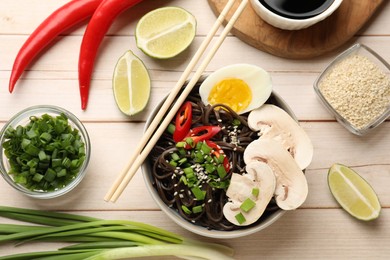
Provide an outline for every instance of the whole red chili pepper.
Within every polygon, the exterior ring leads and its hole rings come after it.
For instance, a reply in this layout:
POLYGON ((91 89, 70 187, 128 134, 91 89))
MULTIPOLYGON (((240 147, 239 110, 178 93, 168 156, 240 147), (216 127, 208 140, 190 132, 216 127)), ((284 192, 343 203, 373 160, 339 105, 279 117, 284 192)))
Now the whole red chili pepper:
POLYGON ((74 0, 69 2, 56 10, 49 16, 36 28, 23 45, 19 51, 14 62, 9 84, 9 91, 11 94, 17 81, 20 77, 24 70, 33 59, 37 55, 51 42, 61 33, 65 31, 91 16, 99 5, 104 0, 74 0))
POLYGON ((185 138, 189 131, 191 127, 192 121, 192 105, 190 101, 186 101, 181 107, 177 113, 175 123, 175 130, 173 134, 173 138, 175 142, 177 142, 181 141, 185 138))
POLYGON ((142 1, 143 0, 103 0, 94 13, 88 25, 84 34, 81 46, 79 60, 79 84, 81 100, 81 107, 84 111, 87 107, 91 77, 97 53, 102 40, 116 17, 121 13, 129 8, 142 1))

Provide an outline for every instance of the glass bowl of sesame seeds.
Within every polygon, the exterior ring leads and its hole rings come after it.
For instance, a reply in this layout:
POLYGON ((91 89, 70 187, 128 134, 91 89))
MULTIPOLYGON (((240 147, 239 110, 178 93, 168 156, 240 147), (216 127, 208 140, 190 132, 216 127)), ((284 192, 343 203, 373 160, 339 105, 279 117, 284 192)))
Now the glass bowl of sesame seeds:
POLYGON ((333 114, 337 121, 352 133, 361 136, 366 134, 378 126, 390 116, 390 66, 386 61, 370 48, 361 44, 355 44, 335 58, 318 77, 314 84, 314 89, 320 100, 329 111, 333 114))

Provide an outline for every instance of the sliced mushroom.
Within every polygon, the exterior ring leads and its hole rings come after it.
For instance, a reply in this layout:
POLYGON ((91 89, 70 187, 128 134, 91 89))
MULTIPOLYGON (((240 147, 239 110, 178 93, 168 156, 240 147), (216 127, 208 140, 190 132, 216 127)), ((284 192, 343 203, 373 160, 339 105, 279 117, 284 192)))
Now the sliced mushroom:
POLYGON ((288 113, 274 105, 266 104, 255 110, 251 111, 248 117, 248 124, 251 129, 255 131, 260 131, 260 138, 265 139, 272 139, 281 142, 286 149, 287 149, 297 162, 301 169, 305 169, 311 162, 313 155, 313 146, 311 141, 304 130, 299 125, 288 113))
POLYGON ((306 178, 304 174, 296 162, 280 143, 274 140, 268 139, 259 139, 250 143, 247 147, 244 153, 244 160, 247 165, 255 161, 265 162, 272 170, 276 178, 276 188, 274 193, 277 205, 284 210, 290 210, 298 208, 306 199, 308 192, 308 186, 306 178))
POLYGON ((274 193, 276 182, 275 176, 269 166, 262 162, 255 161, 246 165, 246 169, 247 173, 242 175, 241 174, 233 173, 229 187, 226 193, 230 200, 223 208, 223 213, 227 220, 236 225, 246 226, 256 222, 264 212, 274 193), (254 207, 247 212, 240 209, 240 207, 244 201, 249 198, 256 203, 254 207), (245 217, 245 222, 239 224, 235 216, 240 213, 245 217), (259 188, 259 193, 256 197, 251 193, 254 188, 259 188))

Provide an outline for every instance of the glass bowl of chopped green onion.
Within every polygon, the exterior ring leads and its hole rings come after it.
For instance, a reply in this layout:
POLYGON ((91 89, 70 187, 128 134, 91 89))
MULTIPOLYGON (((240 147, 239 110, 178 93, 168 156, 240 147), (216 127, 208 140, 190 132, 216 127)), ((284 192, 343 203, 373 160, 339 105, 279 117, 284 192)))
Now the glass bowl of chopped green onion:
POLYGON ((354 134, 362 136, 366 134, 378 126, 390 116, 390 66, 381 56, 365 45, 360 44, 356 44, 351 47, 339 55, 327 66, 314 83, 314 89, 319 99, 323 104, 333 115, 340 124, 354 134))
POLYGON ((2 149, 0 164, 0 170, 3 177, 12 187, 28 196, 41 199, 51 199, 65 194, 77 186, 85 176, 90 157, 91 148, 88 134, 85 128, 79 119, 70 112, 60 107, 45 105, 40 105, 27 108, 21 111, 11 118, 3 127, 0 134, 0 141, 2 149))

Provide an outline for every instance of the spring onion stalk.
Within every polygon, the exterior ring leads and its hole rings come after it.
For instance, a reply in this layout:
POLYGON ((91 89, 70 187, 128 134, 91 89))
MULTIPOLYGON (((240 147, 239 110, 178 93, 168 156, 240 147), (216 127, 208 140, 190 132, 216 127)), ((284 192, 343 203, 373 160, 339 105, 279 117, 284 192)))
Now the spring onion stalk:
POLYGON ((36 230, 41 229, 44 227, 36 226, 23 225, 13 224, 0 224, 0 236, 3 235, 15 233, 31 230, 36 230))
POLYGON ((105 249, 121 247, 125 247, 138 246, 141 244, 139 243, 132 242, 128 241, 112 242, 105 242, 101 241, 103 242, 94 242, 77 244, 64 247, 63 247, 58 250, 83 250, 100 249, 104 248, 105 249))
MULTIPOLYGON (((46 211, 30 209, 12 207, 4 206, 0 206, 0 216, 2 216, 9 218, 27 222, 33 222, 30 220, 32 216, 48 217, 49 218, 53 220, 51 221, 58 220, 72 220, 76 222, 88 222, 97 220, 101 220, 100 219, 91 217, 73 214, 66 213, 62 213, 50 211, 46 211), (20 214, 19 218, 13 217, 7 217, 8 216, 4 215, 8 213, 16 213, 20 214)), ((46 222, 42 223, 36 223, 39 224, 47 224, 52 225, 52 222, 46 222)), ((67 225, 68 223, 63 222, 67 225)))
POLYGON ((190 257, 193 259, 199 258, 200 259, 217 259, 224 260, 233 259, 232 257, 218 251, 205 247, 201 247, 193 245, 175 244, 170 244, 166 245, 146 245, 141 247, 119 248, 103 251, 102 252, 85 259, 86 260, 91 260, 124 259, 137 257, 154 256, 159 256, 176 255, 182 257, 190 257))
POLYGON ((16 260, 33 259, 52 260, 107 259, 118 259, 149 256, 176 256, 181 258, 194 260, 203 259, 232 259, 233 252, 231 248, 218 244, 201 242, 187 239, 168 231, 145 223, 125 220, 106 220, 71 214, 7 207, 0 206, 0 216, 11 219, 41 225, 0 224, 0 243, 17 242, 17 245, 33 241, 50 242, 64 242, 79 243, 63 247, 55 251, 48 251, 0 256, 0 260, 16 260))
POLYGON ((60 260, 64 259, 65 260, 81 260, 97 254, 103 251, 104 250, 98 249, 94 249, 96 250, 82 250, 52 251, 34 252, 17 254, 6 256, 0 257, 0 259, 5 260, 22 260, 41 259, 50 260, 48 259, 60 260))
MULTIPOLYGON (((181 241, 181 238, 179 236, 167 231, 142 223, 132 221, 120 220, 97 220, 99 221, 94 221, 61 226, 59 227, 53 227, 16 233, 5 236, 0 237, 0 243, 13 240, 20 240, 24 239, 33 240, 38 240, 52 234, 59 234, 60 236, 64 233, 61 232, 71 231, 75 231, 74 235, 79 232, 86 233, 91 233, 91 230, 95 230, 100 227, 108 225, 114 229, 119 225, 127 226, 131 228, 140 228, 146 231, 153 233, 162 234, 164 238, 172 239, 173 238, 177 239, 177 243, 181 241)), ((150 244, 157 243, 157 240, 147 236, 142 235, 138 236, 135 232, 131 233, 127 233, 121 232, 116 235, 111 235, 110 232, 101 232, 101 236, 105 235, 109 237, 118 237, 122 239, 138 241, 142 242, 146 244, 150 244)))
MULTIPOLYGON (((78 223, 80 223, 80 221, 64 219, 56 219, 52 217, 49 217, 32 215, 28 217, 28 222, 32 223, 46 225, 44 224, 50 223, 51 226, 60 226, 78 223)), ((10 212, 11 213, 4 212, 0 212, 0 216, 8 218, 23 221, 27 220, 26 219, 26 215, 23 214, 10 212)))

